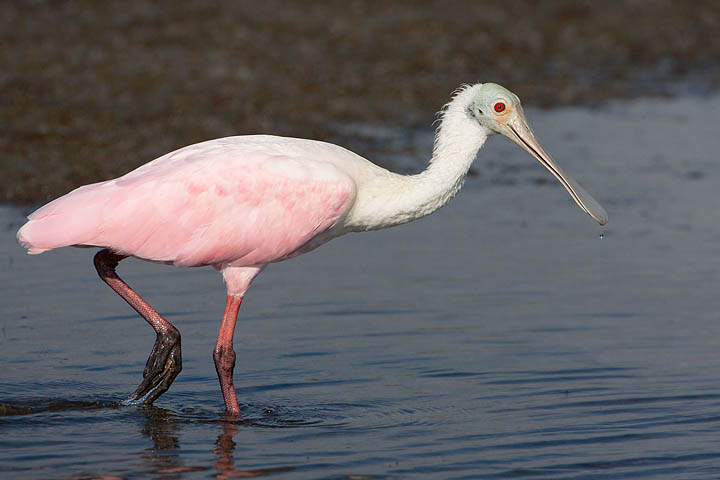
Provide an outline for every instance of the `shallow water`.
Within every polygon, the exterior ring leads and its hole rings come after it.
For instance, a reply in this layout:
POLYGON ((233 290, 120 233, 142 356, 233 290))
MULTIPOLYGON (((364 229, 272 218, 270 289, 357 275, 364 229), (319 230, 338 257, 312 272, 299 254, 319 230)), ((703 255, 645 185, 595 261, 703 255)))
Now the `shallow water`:
MULTIPOLYGON (((574 206, 560 186, 525 153, 501 138, 492 138, 481 152, 473 176, 450 206, 423 220, 387 231, 347 236, 303 257, 270 267, 256 282, 243 305, 236 335, 236 382, 245 422, 225 419, 211 355, 225 298, 220 276, 211 269, 182 270, 130 260, 121 263, 120 274, 181 329, 185 368, 171 389, 151 407, 124 406, 119 403, 137 385, 154 337, 151 329, 96 277, 88 250, 70 249, 27 257, 13 239, 25 211, 2 207, 0 355, 0 477, 5 478, 221 478, 267 476, 274 478, 526 478, 541 479, 664 478, 705 479, 720 475, 720 362, 717 354, 720 343, 720 223, 717 211, 720 174, 719 97, 619 103, 594 111, 574 108, 528 114, 547 150, 608 209, 611 224, 600 228, 574 206)), ((365 129, 389 145, 386 159, 407 170, 419 167, 409 154, 427 155, 432 133, 365 129)))

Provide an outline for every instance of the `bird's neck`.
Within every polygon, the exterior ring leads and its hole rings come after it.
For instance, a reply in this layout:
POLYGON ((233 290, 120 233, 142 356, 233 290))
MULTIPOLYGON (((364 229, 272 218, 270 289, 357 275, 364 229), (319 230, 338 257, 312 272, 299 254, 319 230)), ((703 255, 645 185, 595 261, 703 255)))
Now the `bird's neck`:
POLYGON ((375 178, 361 190, 350 219, 353 230, 374 230, 406 223, 430 214, 448 203, 462 186, 468 171, 478 151, 487 138, 489 131, 470 118, 461 106, 464 102, 457 101, 462 92, 446 107, 436 135, 432 158, 426 169, 419 174, 407 176, 388 172, 375 178))

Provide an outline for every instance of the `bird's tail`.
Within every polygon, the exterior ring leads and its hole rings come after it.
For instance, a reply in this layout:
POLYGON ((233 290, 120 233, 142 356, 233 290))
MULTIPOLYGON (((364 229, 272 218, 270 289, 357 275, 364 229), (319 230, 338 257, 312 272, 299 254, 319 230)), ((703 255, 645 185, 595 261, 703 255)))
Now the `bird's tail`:
POLYGON ((107 182, 101 182, 79 188, 45 205, 28 216, 28 222, 23 225, 17 233, 17 241, 32 254, 39 254, 57 248, 74 245, 88 245, 97 236, 98 220, 101 216, 100 211, 105 207, 107 202, 98 200, 96 193, 107 182))

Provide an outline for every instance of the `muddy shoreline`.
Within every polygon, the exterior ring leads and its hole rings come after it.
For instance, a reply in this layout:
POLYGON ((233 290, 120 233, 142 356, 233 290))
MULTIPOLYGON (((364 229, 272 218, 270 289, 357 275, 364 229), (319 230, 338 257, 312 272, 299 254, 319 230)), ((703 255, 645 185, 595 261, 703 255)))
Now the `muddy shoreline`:
POLYGON ((354 122, 408 126, 429 125, 451 91, 461 83, 492 80, 507 85, 522 97, 527 105, 550 107, 572 104, 598 105, 612 98, 671 95, 679 90, 701 95, 720 86, 720 42, 715 41, 720 25, 720 3, 709 1, 692 2, 692 8, 680 2, 613 2, 612 7, 597 2, 523 1, 393 2, 391 9, 369 1, 315 3, 270 1, 258 5, 250 1, 125 2, 57 1, 3 2, 0 6, 0 125, 0 202, 37 203, 61 194, 78 185, 116 176, 172 149, 208 138, 258 132, 324 139, 342 143, 373 159, 383 152, 377 142, 359 142, 350 129, 337 126, 354 122))

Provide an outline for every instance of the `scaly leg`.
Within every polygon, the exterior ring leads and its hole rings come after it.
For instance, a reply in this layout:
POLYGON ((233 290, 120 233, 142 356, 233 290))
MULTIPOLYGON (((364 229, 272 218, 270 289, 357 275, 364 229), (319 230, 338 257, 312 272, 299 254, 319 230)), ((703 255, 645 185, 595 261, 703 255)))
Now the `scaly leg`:
POLYGON ((146 404, 150 404, 167 391, 174 380, 180 372, 182 367, 180 333, 176 328, 161 316, 144 300, 116 274, 115 270, 119 262, 126 257, 112 252, 108 249, 103 249, 94 256, 94 263, 100 278, 116 292, 151 325, 157 335, 155 343, 149 356, 143 374, 143 380, 128 400, 132 402, 141 400, 146 404))
POLYGON ((240 411, 234 386, 233 377, 233 371, 235 363, 235 353, 233 349, 233 336, 239 308, 244 297, 235 295, 228 295, 226 301, 225 309, 216 345, 213 354, 216 369, 220 383, 227 413, 234 416, 240 416, 240 411))

